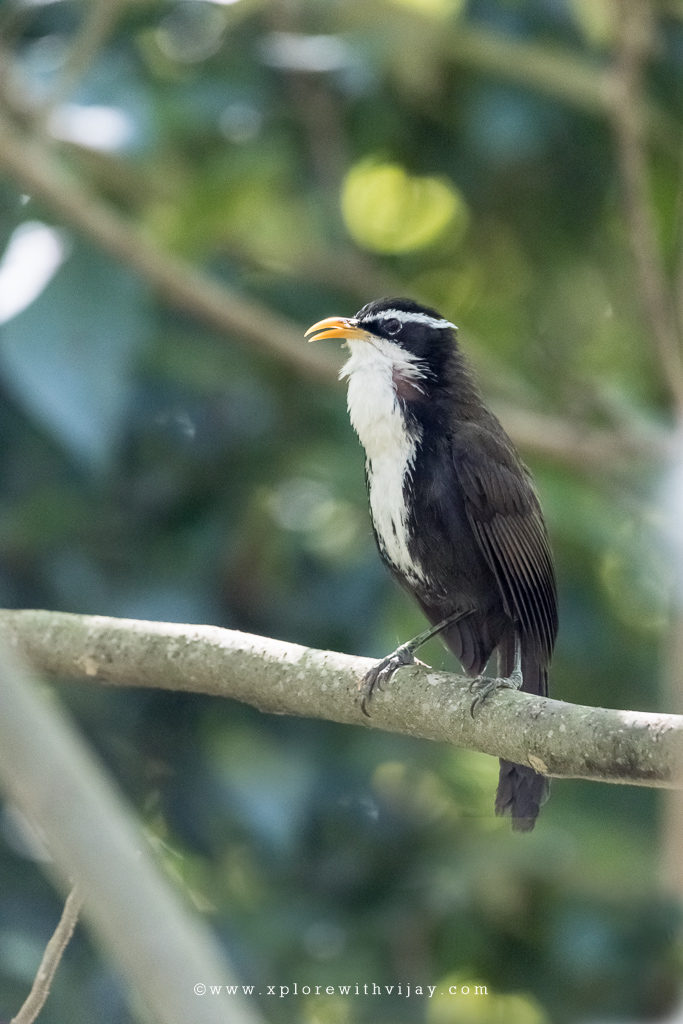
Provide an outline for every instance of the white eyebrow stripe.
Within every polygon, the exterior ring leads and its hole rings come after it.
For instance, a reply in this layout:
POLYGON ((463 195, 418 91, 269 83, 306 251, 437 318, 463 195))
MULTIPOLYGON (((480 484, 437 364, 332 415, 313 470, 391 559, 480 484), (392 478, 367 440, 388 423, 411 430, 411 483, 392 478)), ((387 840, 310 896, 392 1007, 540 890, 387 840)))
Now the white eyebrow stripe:
POLYGON ((456 325, 442 318, 433 317, 426 313, 393 309, 387 309, 378 314, 373 314, 373 318, 375 317, 380 320, 397 319, 401 324, 410 323, 418 323, 438 329, 452 328, 457 330, 456 325))

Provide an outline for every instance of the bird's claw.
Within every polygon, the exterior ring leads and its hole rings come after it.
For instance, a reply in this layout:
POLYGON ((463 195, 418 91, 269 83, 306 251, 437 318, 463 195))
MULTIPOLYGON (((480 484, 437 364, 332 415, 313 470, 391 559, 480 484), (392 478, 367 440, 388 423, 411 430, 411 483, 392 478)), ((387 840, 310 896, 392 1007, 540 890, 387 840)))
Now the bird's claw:
POLYGON ((375 689, 382 690, 383 684, 388 683, 398 669, 405 666, 415 664, 424 664, 415 658, 414 651, 410 645, 404 644, 372 667, 359 683, 359 690, 362 694, 360 704, 361 710, 366 717, 370 717, 367 706, 375 689))
POLYGON ((521 673, 514 672, 508 677, 488 677, 481 675, 474 679, 470 684, 469 688, 470 692, 475 694, 470 707, 470 713, 473 718, 476 710, 495 692, 499 689, 513 689, 518 690, 521 688, 523 681, 521 673))

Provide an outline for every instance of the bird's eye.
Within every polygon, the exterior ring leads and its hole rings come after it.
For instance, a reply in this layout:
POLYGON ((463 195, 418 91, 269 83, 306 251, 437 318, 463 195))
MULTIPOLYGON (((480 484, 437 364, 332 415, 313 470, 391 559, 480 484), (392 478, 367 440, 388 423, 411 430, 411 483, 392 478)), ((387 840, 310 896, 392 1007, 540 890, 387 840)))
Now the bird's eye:
POLYGON ((385 333, 391 336, 398 334, 401 329, 401 322, 397 319, 391 318, 384 321, 383 326, 385 333))

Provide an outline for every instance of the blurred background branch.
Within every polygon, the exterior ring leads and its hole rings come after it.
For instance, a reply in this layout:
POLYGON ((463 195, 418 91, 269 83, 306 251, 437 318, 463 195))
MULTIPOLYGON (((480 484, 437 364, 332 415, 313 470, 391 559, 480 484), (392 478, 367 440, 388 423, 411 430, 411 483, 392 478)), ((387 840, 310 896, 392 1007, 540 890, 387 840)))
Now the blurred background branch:
MULTIPOLYGON (((611 98, 610 117, 615 135, 626 219, 639 299, 641 304, 646 338, 650 339, 660 364, 664 381, 670 393, 679 418, 683 415, 683 344, 676 320, 674 296, 664 271, 660 242, 652 208, 646 150, 647 140, 644 89, 645 67, 654 47, 655 11, 649 0, 623 0, 616 22, 617 33, 614 64, 609 93, 611 98)), ((672 132, 679 145, 683 144, 680 128, 672 132)))
POLYGON ((83 915, 153 1019, 162 1024, 224 1024, 227 1015, 238 1024, 261 1024, 262 1018, 240 995, 204 998, 196 994, 195 986, 201 982, 227 984, 233 981, 231 969, 206 929, 188 911, 155 864, 149 846, 100 766, 54 702, 45 700, 31 675, 7 648, 0 649, 0 785, 45 842, 62 885, 76 885, 83 896, 83 915))
POLYGON ((51 113, 58 110, 61 105, 68 101, 78 85, 92 68, 130 0, 90 0, 82 6, 82 18, 61 67, 56 81, 45 104, 40 108, 40 117, 48 123, 51 113))

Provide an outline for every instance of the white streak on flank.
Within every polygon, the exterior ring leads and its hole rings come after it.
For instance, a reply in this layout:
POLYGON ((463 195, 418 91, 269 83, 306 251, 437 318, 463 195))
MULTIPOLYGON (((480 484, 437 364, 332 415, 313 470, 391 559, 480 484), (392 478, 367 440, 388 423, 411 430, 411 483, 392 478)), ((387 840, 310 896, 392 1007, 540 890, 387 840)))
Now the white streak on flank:
MULTIPOLYGON (((426 313, 400 310, 396 309, 386 309, 368 316, 368 321, 393 319, 397 320, 402 324, 411 323, 424 325, 439 329, 452 328, 457 330, 456 325, 442 318, 433 317, 426 313)), ((361 326, 363 321, 359 321, 361 326)))
POLYGON ((425 374, 416 357, 390 342, 374 337, 371 342, 348 339, 347 344, 351 354, 340 373, 340 378, 348 378, 347 404, 351 422, 365 450, 371 517, 383 552, 395 568, 412 581, 425 583, 426 579, 410 555, 406 504, 404 494, 404 485, 411 475, 421 436, 417 428, 413 427, 409 431, 397 397, 393 380, 394 373, 418 382, 425 374))

